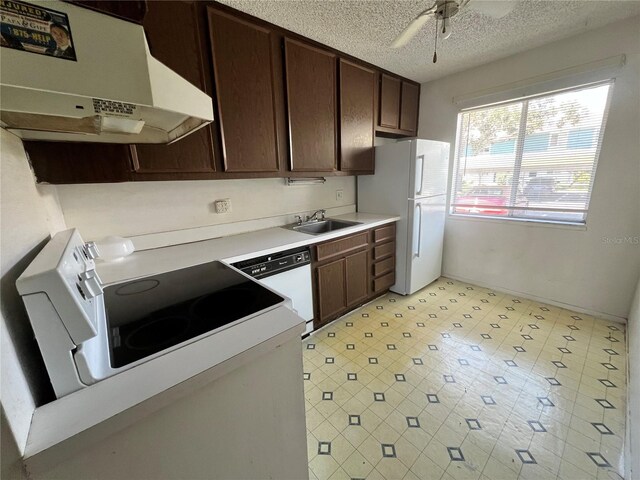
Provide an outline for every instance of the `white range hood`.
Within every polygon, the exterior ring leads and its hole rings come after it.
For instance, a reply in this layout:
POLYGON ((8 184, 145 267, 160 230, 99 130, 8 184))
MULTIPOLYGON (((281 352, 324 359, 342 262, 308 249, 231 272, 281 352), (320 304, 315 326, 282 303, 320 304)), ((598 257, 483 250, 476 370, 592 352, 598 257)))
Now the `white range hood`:
POLYGON ((54 0, 27 2, 35 7, 61 12, 67 15, 76 61, 4 47, 0 51, 0 125, 26 140, 35 140, 122 143, 171 143, 213 121, 212 99, 207 95, 151 56, 142 26, 121 20, 80 7, 54 0))

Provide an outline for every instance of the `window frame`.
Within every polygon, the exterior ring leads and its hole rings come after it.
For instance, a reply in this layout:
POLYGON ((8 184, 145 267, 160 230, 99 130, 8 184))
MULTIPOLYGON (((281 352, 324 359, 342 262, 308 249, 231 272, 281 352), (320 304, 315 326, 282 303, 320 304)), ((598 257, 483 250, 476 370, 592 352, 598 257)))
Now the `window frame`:
MULTIPOLYGON (((458 219, 473 219, 498 221, 503 220, 518 223, 528 222, 540 224, 550 224, 550 226, 586 227, 595 177, 599 162, 603 139, 610 108, 613 90, 615 86, 615 77, 553 90, 492 103, 464 108, 458 111, 456 137, 454 148, 454 160, 452 170, 447 212, 448 217, 458 219), (520 175, 523 155, 526 145, 526 127, 529 101, 550 97, 564 93, 609 85, 602 117, 601 127, 595 140, 596 146, 593 165, 591 172, 592 179, 589 184, 587 200, 585 209, 571 209, 559 210, 551 208, 535 208, 536 211, 547 210, 557 212, 583 213, 583 220, 577 221, 517 216, 513 215, 514 210, 523 210, 521 206, 514 205, 520 186, 520 175), (511 184, 510 205, 499 207, 508 211, 508 215, 495 215, 464 213, 454 213, 454 207, 462 205, 454 203, 456 195, 460 164, 460 140, 462 132, 463 117, 465 113, 489 109, 522 103, 520 115, 520 123, 514 149, 515 158, 512 178, 517 179, 511 184)), ((550 132, 550 140, 553 132, 550 132)))

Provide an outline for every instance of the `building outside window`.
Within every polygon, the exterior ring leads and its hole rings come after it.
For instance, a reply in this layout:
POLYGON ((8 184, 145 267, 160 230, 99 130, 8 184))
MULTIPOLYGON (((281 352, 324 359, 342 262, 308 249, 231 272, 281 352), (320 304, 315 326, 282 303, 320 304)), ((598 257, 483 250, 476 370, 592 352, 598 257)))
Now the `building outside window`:
POLYGON ((586 221, 613 81, 608 81, 495 105, 465 110, 459 114, 451 204, 451 214, 562 222, 582 224, 586 221))

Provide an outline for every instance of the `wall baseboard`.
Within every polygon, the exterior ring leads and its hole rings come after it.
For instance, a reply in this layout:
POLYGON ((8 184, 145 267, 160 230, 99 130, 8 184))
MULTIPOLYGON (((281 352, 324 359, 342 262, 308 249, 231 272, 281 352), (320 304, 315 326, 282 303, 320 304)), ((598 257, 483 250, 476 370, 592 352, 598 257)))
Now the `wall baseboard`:
POLYGON ((482 287, 510 294, 551 305, 600 318, 622 324, 627 324, 626 318, 573 305, 558 301, 553 299, 545 298, 514 290, 511 290, 501 286, 479 281, 472 279, 449 274, 444 271, 441 276, 468 283, 482 287))

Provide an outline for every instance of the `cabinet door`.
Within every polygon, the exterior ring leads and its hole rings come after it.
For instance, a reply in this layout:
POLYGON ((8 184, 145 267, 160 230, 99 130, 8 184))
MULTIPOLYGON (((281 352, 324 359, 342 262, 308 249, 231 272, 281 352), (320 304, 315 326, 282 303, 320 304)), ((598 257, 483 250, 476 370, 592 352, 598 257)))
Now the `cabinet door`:
POLYGON ((336 95, 336 55, 290 39, 285 39, 285 59, 287 99, 287 107, 290 141, 290 170, 295 171, 311 171, 315 172, 332 171, 337 170, 336 95))
POLYGON ((347 306, 352 306, 364 301, 368 294, 368 251, 363 251, 346 257, 345 261, 346 289, 346 300, 347 306))
POLYGON ((145 0, 130 0, 126 1, 118 0, 73 0, 69 3, 75 4, 95 10, 126 20, 136 23, 142 24, 147 10, 147 4, 145 0))
POLYGON ((129 145, 113 144, 25 141, 24 146, 38 182, 43 182, 55 184, 112 183, 130 181, 129 145))
POLYGON ((376 75, 374 71, 365 68, 340 59, 340 66, 340 157, 340 171, 374 172, 374 144, 376 75))
POLYGON ((317 294, 319 320, 319 324, 324 323, 327 319, 340 313, 346 308, 345 281, 345 259, 341 259, 316 268, 318 296, 317 294))
POLYGON ((409 132, 414 135, 417 133, 417 128, 419 104, 420 86, 403 81, 402 84, 401 105, 400 122, 400 129, 409 132))
POLYGON ((382 73, 381 78, 380 95, 379 126, 394 129, 399 129, 400 115, 401 80, 382 73))
POLYGON ((273 31, 208 7, 208 15, 216 91, 224 166, 226 172, 277 172, 279 168, 276 123, 276 100, 274 84, 273 51, 273 31))
MULTIPOLYGON (((201 90, 207 91, 203 59, 197 5, 180 1, 163 1, 161 2, 149 2, 147 15, 144 20, 144 26, 152 55, 201 90)), ((215 171, 215 159, 210 127, 206 126, 171 145, 136 145, 132 151, 133 170, 137 173, 210 173, 215 171)))

